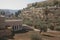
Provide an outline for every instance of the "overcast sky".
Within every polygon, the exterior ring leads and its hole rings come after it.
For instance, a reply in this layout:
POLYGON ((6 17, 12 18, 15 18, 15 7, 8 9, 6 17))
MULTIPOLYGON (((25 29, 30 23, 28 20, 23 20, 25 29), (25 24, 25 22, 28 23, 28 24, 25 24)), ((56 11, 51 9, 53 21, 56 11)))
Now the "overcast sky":
POLYGON ((0 9, 10 9, 17 10, 15 9, 19 10, 17 9, 22 9, 26 7, 27 5, 27 4, 35 2, 44 1, 42 0, 0 0, 0 9))

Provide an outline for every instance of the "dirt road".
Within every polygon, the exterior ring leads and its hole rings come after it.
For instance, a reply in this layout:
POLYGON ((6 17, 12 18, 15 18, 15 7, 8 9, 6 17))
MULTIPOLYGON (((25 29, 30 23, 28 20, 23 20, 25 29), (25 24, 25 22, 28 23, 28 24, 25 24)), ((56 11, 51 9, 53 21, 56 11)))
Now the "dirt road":
MULTIPOLYGON (((60 40, 60 32, 55 33, 57 32, 53 33, 55 32, 50 33, 52 32, 48 33, 49 32, 45 33, 41 33, 41 35, 39 36, 41 36, 43 40, 60 40)), ((31 40, 30 36, 31 36, 32 33, 35 33, 33 31, 31 32, 21 33, 15 34, 14 39, 12 40, 31 40)))

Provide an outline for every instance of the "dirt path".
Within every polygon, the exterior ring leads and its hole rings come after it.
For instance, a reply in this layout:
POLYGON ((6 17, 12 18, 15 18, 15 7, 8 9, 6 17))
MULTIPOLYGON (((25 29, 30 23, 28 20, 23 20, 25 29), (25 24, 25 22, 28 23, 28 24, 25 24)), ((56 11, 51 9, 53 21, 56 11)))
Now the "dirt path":
MULTIPOLYGON (((53 32, 53 33, 49 33, 47 32, 47 33, 44 33, 42 32, 40 36, 42 37, 43 40, 60 40, 60 36, 59 36, 60 35, 60 32, 55 33, 53 32), (49 34, 49 35, 46 35, 46 34, 49 34), (54 37, 53 34, 55 35, 54 37), (45 34, 45 35, 44 34, 45 34), (49 36, 50 35, 50 36, 49 36), (52 35, 52 36, 51 36, 52 35)), ((34 33, 34 31, 31 31, 31 32, 26 32, 26 33, 18 33, 18 34, 15 34, 15 37, 14 37, 15 39, 14 40, 31 40, 30 36, 31 36, 32 33, 34 33)))

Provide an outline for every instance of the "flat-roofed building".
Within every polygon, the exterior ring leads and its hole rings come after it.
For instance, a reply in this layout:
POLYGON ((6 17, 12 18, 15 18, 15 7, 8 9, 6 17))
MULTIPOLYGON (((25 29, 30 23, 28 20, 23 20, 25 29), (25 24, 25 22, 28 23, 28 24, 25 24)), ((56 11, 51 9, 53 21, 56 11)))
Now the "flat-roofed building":
POLYGON ((11 20, 5 20, 5 25, 6 27, 10 27, 15 31, 22 30, 22 20, 20 19, 13 19, 11 20))

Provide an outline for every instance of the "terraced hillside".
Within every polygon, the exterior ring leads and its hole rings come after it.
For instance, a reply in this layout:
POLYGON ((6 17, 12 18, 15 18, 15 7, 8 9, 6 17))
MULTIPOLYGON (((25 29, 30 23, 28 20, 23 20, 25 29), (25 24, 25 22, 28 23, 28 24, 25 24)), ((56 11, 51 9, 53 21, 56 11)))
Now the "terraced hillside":
POLYGON ((19 15, 21 19, 22 18, 23 19, 23 22, 24 24, 33 25, 33 26, 39 26, 40 24, 41 26, 45 24, 47 24, 49 28, 56 29, 56 30, 59 30, 60 27, 60 5, 59 5, 60 4, 60 1, 57 1, 57 0, 56 1, 51 1, 51 2, 48 1, 43 1, 43 2, 36 2, 36 3, 28 4, 27 8, 25 8, 21 11, 21 14, 19 15), (52 3, 52 4, 49 4, 49 3, 52 3), (53 28, 52 27, 53 27, 53 28), (55 28, 54 28, 55 27, 55 28))

